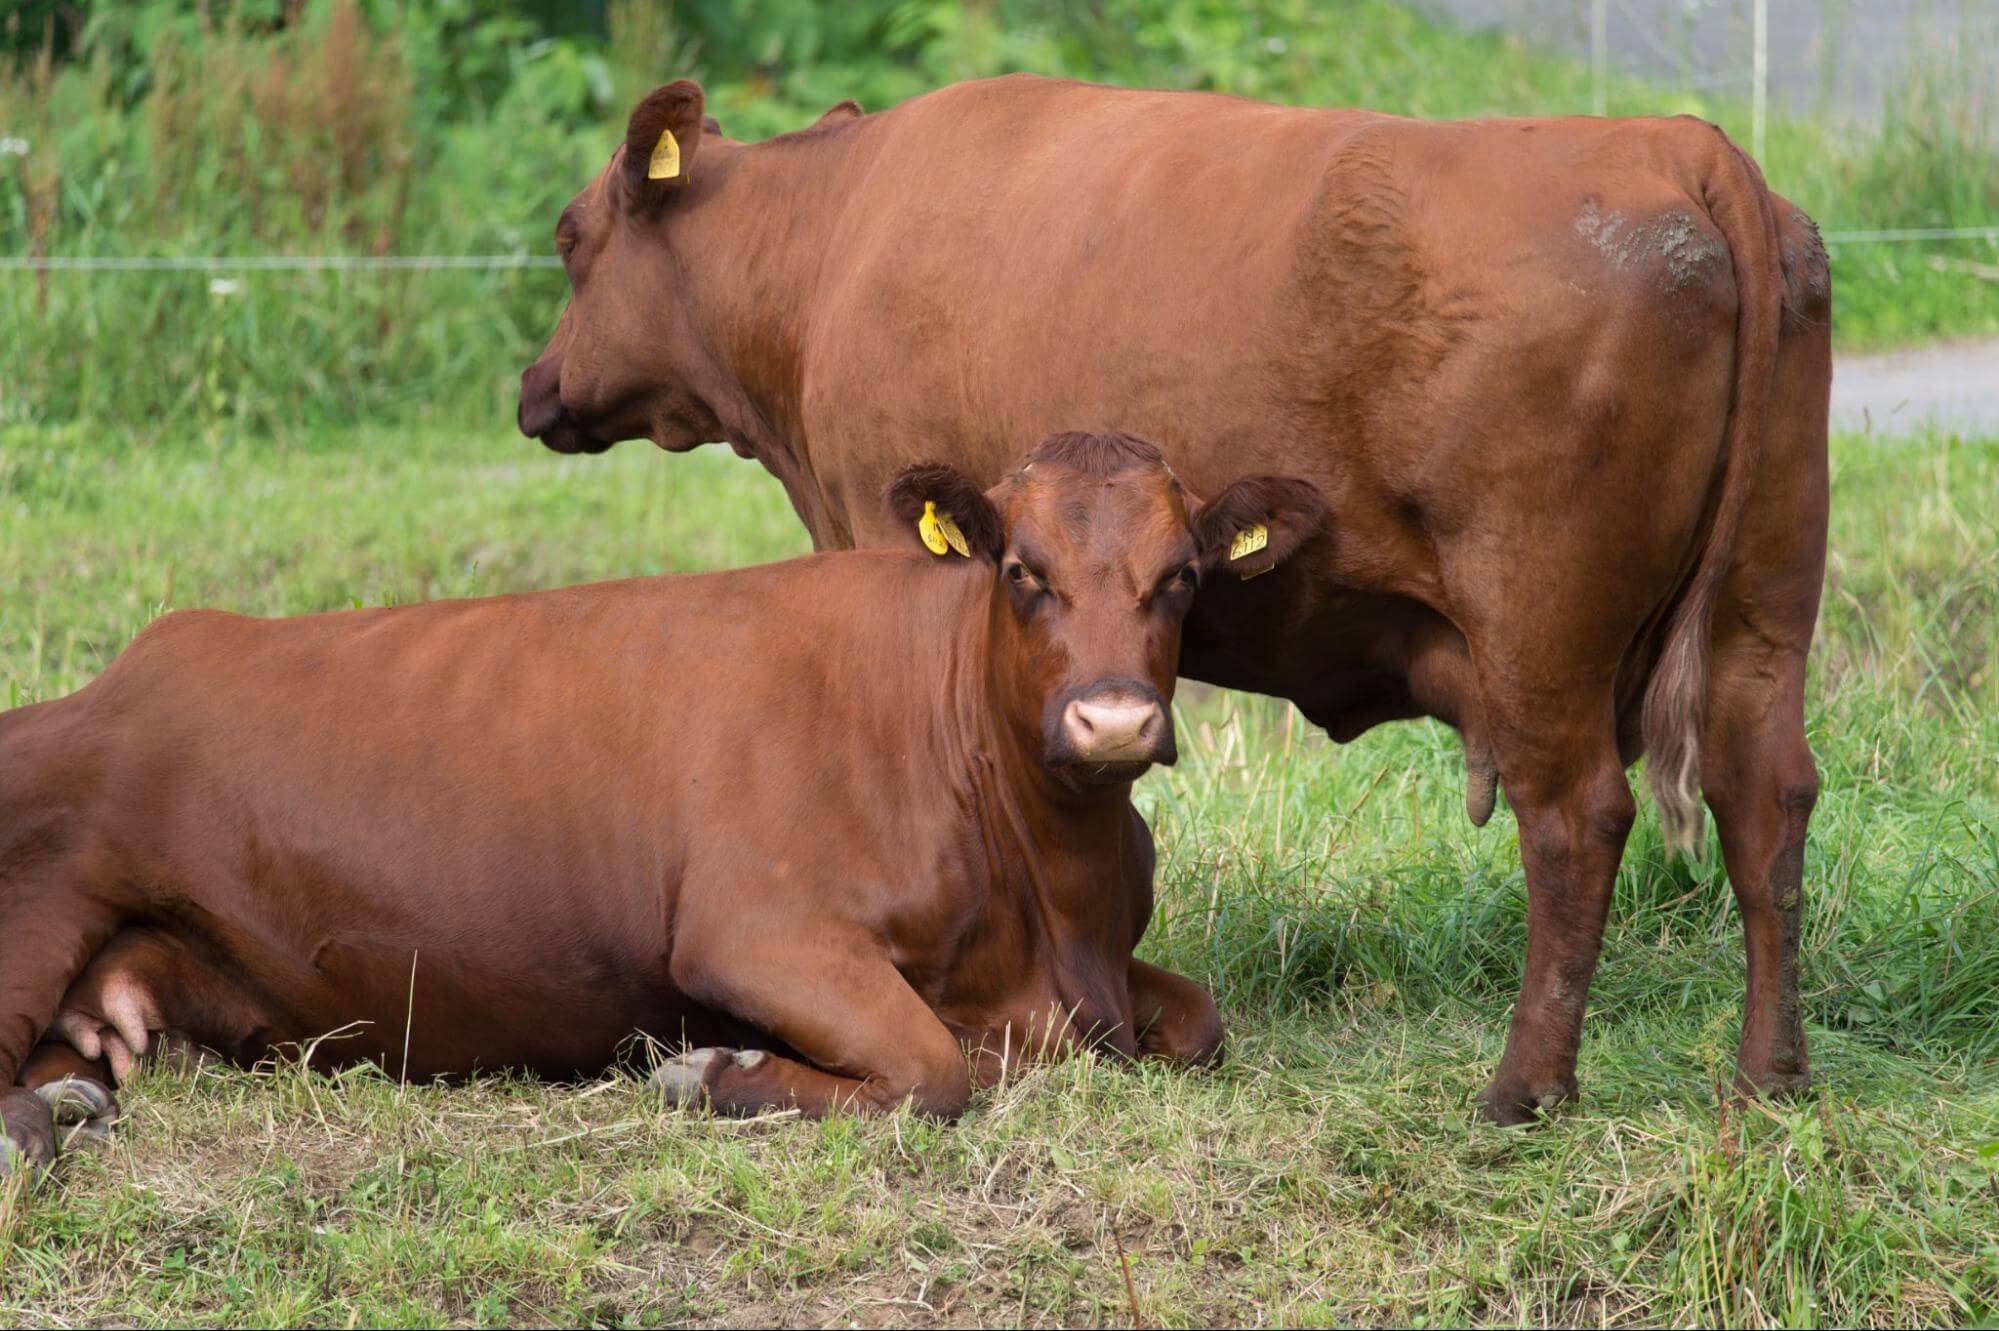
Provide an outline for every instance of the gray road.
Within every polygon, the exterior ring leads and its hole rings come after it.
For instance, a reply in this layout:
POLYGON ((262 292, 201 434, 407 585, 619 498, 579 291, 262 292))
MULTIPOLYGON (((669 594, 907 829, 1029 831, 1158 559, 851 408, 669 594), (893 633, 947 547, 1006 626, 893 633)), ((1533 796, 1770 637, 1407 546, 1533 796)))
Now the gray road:
POLYGON ((1968 433, 1999 435, 1999 340, 1952 344, 1880 354, 1839 356, 1835 358, 1832 408, 1834 427, 1903 435, 1926 424, 1968 433))

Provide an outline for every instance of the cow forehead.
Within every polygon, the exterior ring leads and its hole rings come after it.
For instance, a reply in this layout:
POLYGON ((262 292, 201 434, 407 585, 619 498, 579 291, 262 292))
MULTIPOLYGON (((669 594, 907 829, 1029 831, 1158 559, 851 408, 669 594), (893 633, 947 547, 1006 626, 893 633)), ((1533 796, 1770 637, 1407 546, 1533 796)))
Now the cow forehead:
POLYGON ((1171 556, 1153 547, 1184 543, 1189 521, 1184 499, 1170 471, 1163 466, 1133 467, 1105 477, 1049 464, 1037 464, 1020 475, 1011 507, 1013 524, 1024 531, 1031 530, 1038 539, 1081 552, 1127 549, 1132 557, 1147 560, 1171 556))

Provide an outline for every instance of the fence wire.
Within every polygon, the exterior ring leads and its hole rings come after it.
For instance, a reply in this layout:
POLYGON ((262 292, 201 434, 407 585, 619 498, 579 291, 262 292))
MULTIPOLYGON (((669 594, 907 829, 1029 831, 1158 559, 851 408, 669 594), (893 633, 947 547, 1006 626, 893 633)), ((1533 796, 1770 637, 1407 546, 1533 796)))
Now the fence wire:
POLYGON ((245 271, 365 271, 447 269, 473 270, 557 268, 561 261, 553 256, 517 255, 471 255, 361 256, 355 255, 281 256, 0 256, 0 271, 161 272, 185 271, 208 272, 245 271))
MULTIPOLYGON (((74 272, 359 271, 553 269, 562 266, 554 256, 521 255, 317 256, 251 256, 0 256, 0 271, 74 272)), ((1968 227, 1917 227, 1823 232, 1822 238, 1828 245, 1980 240, 1999 242, 1999 225, 1968 227)))

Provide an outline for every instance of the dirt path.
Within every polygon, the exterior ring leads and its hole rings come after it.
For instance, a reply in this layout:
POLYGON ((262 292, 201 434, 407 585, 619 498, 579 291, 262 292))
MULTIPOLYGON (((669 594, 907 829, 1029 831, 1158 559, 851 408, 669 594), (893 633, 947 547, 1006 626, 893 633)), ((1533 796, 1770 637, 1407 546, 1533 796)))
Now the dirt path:
POLYGON ((1927 423, 1968 433, 1999 434, 1999 341, 1950 344, 1877 354, 1835 356, 1831 422, 1835 429, 1867 429, 1886 434, 1905 434, 1927 423))

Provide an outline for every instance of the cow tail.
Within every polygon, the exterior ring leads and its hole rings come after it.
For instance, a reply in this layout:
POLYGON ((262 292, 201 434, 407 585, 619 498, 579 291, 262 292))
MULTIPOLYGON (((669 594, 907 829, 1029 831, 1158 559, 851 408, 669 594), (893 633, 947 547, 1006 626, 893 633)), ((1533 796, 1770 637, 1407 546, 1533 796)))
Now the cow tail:
POLYGON ((1774 218, 1763 178, 1756 165, 1718 130, 1712 130, 1716 147, 1702 188, 1708 212, 1721 231, 1731 254, 1737 297, 1734 370, 1730 408, 1723 440, 1723 461, 1713 519, 1684 591, 1670 614, 1642 707, 1641 730, 1648 757, 1648 774, 1668 847, 1690 854, 1697 853, 1703 833, 1699 745, 1706 712, 1712 613, 1730 565, 1734 543, 1757 471, 1765 433, 1780 336, 1782 289, 1774 218))

